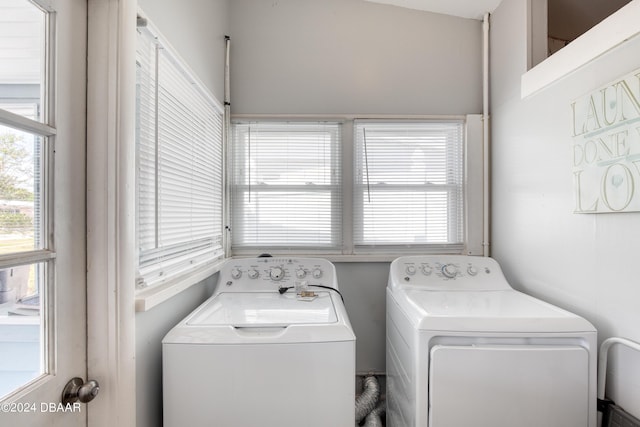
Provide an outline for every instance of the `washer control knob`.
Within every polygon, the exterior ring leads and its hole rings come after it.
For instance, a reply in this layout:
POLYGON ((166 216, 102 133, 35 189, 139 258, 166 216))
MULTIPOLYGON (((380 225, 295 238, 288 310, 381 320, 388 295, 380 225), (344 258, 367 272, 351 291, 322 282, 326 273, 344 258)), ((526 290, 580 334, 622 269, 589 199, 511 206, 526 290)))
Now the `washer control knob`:
POLYGON ((405 270, 408 275, 414 275, 416 273, 416 269, 415 266, 411 265, 408 265, 405 270))
POLYGON ((427 265, 423 265, 421 268, 422 273, 427 276, 431 275, 433 270, 431 266, 427 265))
POLYGON ((283 279, 285 275, 285 272, 283 268, 279 267, 272 267, 270 270, 269 275, 271 279, 275 281, 279 281, 283 279))
POLYGON ((259 272, 255 269, 250 269, 248 273, 248 277, 251 279, 255 279, 259 277, 259 272))
POLYGON ((441 270, 443 275, 448 278, 453 278, 457 276, 458 271, 455 265, 451 264, 447 264, 443 265, 441 270))
POLYGON ((467 273, 471 276, 475 276, 479 273, 478 272, 477 268, 472 265, 469 265, 467 269, 467 273))
POLYGON ((237 279, 241 278, 242 274, 242 271, 237 268, 233 268, 231 271, 231 276, 233 279, 237 279))
POLYGON ((321 269, 319 268, 315 268, 312 272, 312 276, 316 279, 320 279, 322 277, 323 273, 321 269))
POLYGON ((300 279, 304 278, 307 274, 307 271, 302 268, 300 268, 296 270, 296 277, 300 279))

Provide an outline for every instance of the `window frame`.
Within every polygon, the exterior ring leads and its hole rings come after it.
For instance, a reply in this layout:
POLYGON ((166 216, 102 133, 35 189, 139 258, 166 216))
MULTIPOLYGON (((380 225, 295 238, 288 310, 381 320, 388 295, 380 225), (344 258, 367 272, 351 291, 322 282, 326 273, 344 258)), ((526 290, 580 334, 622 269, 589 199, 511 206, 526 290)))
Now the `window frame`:
MULTIPOLYGON (((228 177, 232 214, 230 220, 237 217, 234 210, 237 205, 235 201, 239 194, 263 190, 272 191, 293 192, 297 189, 311 190, 311 192, 330 192, 331 210, 333 217, 340 219, 331 223, 339 229, 332 228, 332 239, 336 243, 321 249, 314 249, 312 245, 297 246, 293 245, 279 245, 269 246, 269 252, 284 254, 295 254, 299 253, 314 254, 340 254, 342 250, 342 220, 341 208, 344 198, 341 193, 344 188, 344 179, 339 172, 337 177, 333 177, 337 182, 309 187, 289 184, 278 185, 258 184, 236 184, 234 171, 236 150, 235 149, 236 123, 244 126, 252 124, 282 126, 289 123, 299 126, 309 125, 311 127, 328 125, 332 127, 337 125, 337 133, 329 132, 335 140, 329 144, 336 147, 335 152, 331 152, 331 165, 342 171, 342 138, 344 137, 343 120, 328 119, 324 120, 310 120, 290 118, 285 120, 269 119, 233 120, 230 140, 231 152, 228 177)), ((237 247, 233 245, 233 234, 236 227, 232 222, 228 227, 231 231, 232 236, 230 237, 232 253, 236 255, 253 255, 264 247, 256 245, 244 245, 237 247)))
MULTIPOLYGON (((161 177, 158 171, 159 159, 158 142, 159 125, 160 83, 157 78, 159 63, 164 62, 170 63, 184 79, 187 84, 195 88, 198 93, 200 104, 206 104, 207 112, 215 114, 215 125, 220 131, 211 149, 218 153, 213 162, 221 166, 216 173, 218 189, 213 203, 219 205, 211 215, 217 221, 213 225, 215 230, 212 235, 214 246, 197 251, 197 242, 203 240, 198 238, 186 243, 148 249, 142 255, 139 240, 141 229, 139 221, 139 187, 138 174, 139 170, 138 135, 136 135, 136 202, 136 230, 135 243, 137 260, 136 299, 136 311, 143 311, 163 301, 167 296, 181 291, 216 272, 226 257, 225 248, 226 234, 224 228, 226 214, 225 205, 225 164, 226 158, 224 150, 225 126, 224 107, 197 77, 187 64, 153 25, 146 20, 142 20, 143 24, 138 28, 138 32, 146 32, 156 46, 155 52, 154 109, 148 112, 155 119, 155 156, 154 171, 156 182, 153 205, 155 218, 154 231, 157 240, 159 226, 159 193, 157 180, 161 177), (180 255, 181 251, 171 255, 171 250, 187 245, 190 253, 180 255)), ((136 62, 138 67, 138 45, 137 41, 136 46, 136 62)), ((138 104, 138 92, 136 92, 136 101, 138 104)), ((136 129, 139 124, 136 118, 136 129)))
MULTIPOLYGON (((53 238, 54 232, 54 219, 53 204, 55 199, 54 186, 54 156, 57 131, 55 125, 55 82, 54 78, 56 37, 55 30, 55 14, 36 3, 31 3, 43 13, 43 35, 44 41, 42 62, 42 69, 40 96, 39 102, 35 103, 36 109, 40 114, 40 119, 31 119, 4 109, 0 108, 0 124, 18 131, 28 133, 40 138, 40 169, 39 173, 40 183, 40 230, 33 230, 40 235, 34 238, 40 241, 41 247, 33 250, 9 253, 0 255, 0 269, 16 267, 24 265, 42 263, 48 272, 43 276, 43 280, 47 282, 45 289, 53 287, 53 283, 56 255, 53 238)), ((41 304, 43 308, 47 308, 46 301, 41 304)), ((29 98, 28 104, 33 104, 33 99, 29 98)), ((38 204, 34 204, 34 209, 38 208, 38 204)), ((43 299, 48 296, 42 295, 43 299)))
MULTIPOLYGON (((483 188, 484 177, 483 150, 483 116, 479 114, 459 115, 324 115, 303 114, 295 115, 269 114, 232 114, 231 119, 231 128, 236 122, 259 121, 334 121, 342 123, 342 165, 341 169, 342 181, 342 243, 340 252, 332 252, 320 250, 284 250, 274 247, 262 247, 260 251, 232 248, 230 256, 257 256, 259 252, 275 255, 322 256, 336 262, 387 262, 405 254, 425 253, 482 255, 488 236, 484 236, 483 225, 485 221, 483 205, 485 196, 483 188), (353 238, 354 228, 354 172, 355 122, 364 120, 381 121, 444 121, 461 120, 463 124, 463 165, 464 173, 462 189, 464 201, 463 212, 463 243, 454 247, 433 244, 429 248, 404 246, 379 248, 355 247, 353 238)), ((232 182, 232 163, 228 165, 228 182, 232 182)), ((237 207, 231 202, 231 217, 237 207)), ((229 150, 233 151, 234 142, 230 139, 229 150)))
POLYGON ((34 249, 30 250, 10 252, 0 255, 0 271, 26 266, 33 268, 36 293, 22 296, 28 298, 37 295, 39 302, 39 372, 30 380, 17 386, 6 395, 0 394, 0 399, 10 399, 23 392, 31 385, 39 382, 52 374, 56 368, 55 354, 51 349, 55 342, 56 330, 55 300, 56 292, 56 253, 54 221, 56 193, 55 172, 55 147, 57 140, 56 113, 56 83, 55 79, 56 51, 56 13, 36 1, 30 4, 42 13, 42 46, 40 85, 40 98, 36 100, 30 98, 16 98, 11 102, 15 104, 34 105, 37 113, 36 118, 32 119, 0 107, 0 125, 32 135, 34 140, 34 183, 38 182, 37 189, 34 193, 34 212, 38 212, 34 219, 34 249), (35 155, 36 146, 39 154, 35 155), (28 102, 18 102, 26 99, 28 102), (36 145, 35 139, 40 139, 36 145))
MULTIPOLYGON (((354 253, 394 252, 399 251, 409 253, 424 253, 459 252, 464 244, 464 184, 466 172, 464 166, 465 155, 464 150, 464 133, 457 142, 460 146, 449 147, 445 145, 445 170, 451 170, 451 165, 455 165, 455 170, 461 174, 455 177, 461 182, 450 182, 451 177, 447 175, 447 183, 423 183, 419 184, 399 183, 382 183, 368 182, 371 162, 366 160, 367 154, 367 142, 363 140, 362 152, 360 151, 359 128, 386 128, 387 133, 397 126, 397 137, 402 131, 402 125, 422 131, 432 126, 460 126, 460 132, 464 131, 465 123, 464 119, 383 119, 355 119, 354 124, 354 140, 353 149, 354 155, 364 155, 366 167, 362 174, 367 176, 360 183, 358 179, 360 165, 358 157, 354 157, 353 203, 354 217, 353 224, 354 228, 363 228, 361 239, 364 239, 365 217, 365 202, 359 202, 355 199, 369 193, 369 197, 379 192, 383 193, 395 190, 395 193, 415 192, 420 193, 445 193, 454 197, 447 197, 447 210, 448 224, 446 232, 448 242, 438 243, 412 243, 399 241, 394 243, 358 242, 354 239, 354 253), (461 158, 456 156, 456 150, 461 150, 461 158), (461 242, 451 242, 455 238, 460 238, 461 242)), ((456 131, 450 132, 441 135, 447 135, 456 131)))

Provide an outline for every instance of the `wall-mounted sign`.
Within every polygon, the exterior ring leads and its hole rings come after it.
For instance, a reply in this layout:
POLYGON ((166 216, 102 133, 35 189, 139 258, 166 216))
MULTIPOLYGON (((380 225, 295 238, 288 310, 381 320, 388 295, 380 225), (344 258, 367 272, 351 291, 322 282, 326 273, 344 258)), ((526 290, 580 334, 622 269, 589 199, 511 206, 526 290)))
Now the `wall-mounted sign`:
POLYGON ((640 211, 640 69, 632 73, 606 85, 578 99, 571 103, 573 147, 573 166, 575 205, 575 213, 596 213, 640 211))

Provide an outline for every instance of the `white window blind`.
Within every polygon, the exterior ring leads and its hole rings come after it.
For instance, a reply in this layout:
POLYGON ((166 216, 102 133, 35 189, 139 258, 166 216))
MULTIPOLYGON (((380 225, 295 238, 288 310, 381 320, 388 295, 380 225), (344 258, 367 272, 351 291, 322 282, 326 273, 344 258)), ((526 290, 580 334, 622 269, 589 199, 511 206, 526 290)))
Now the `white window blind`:
POLYGON ((137 46, 137 240, 139 251, 139 271, 146 286, 184 272, 223 256, 222 235, 222 155, 223 115, 222 108, 190 74, 177 58, 158 41, 145 27, 139 30, 137 46))
POLYGON ((464 161, 463 157, 464 141, 464 121, 436 122, 383 122, 358 120, 354 122, 355 140, 354 163, 354 247, 357 252, 382 248, 386 250, 414 248, 423 251, 461 250, 464 244, 464 161))
POLYGON ((233 124, 233 218, 232 229, 234 250, 275 248, 289 250, 302 249, 306 250, 339 251, 341 243, 341 174, 340 147, 341 127, 339 123, 254 122, 240 123, 233 124))

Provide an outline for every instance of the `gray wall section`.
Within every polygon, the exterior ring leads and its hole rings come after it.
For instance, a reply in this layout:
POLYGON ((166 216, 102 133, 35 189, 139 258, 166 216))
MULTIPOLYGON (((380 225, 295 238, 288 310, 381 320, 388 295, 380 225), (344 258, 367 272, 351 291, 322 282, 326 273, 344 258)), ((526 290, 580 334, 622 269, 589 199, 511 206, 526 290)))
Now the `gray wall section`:
MULTIPOLYGON (((525 100, 520 99, 520 76, 527 71, 523 53, 526 48, 527 0, 504 0, 491 18, 492 28, 491 44, 492 190, 492 254, 501 263, 507 277, 517 288, 580 314, 592 322, 598 330, 600 341, 611 336, 621 336, 640 342, 640 312, 638 305, 640 290, 636 269, 640 247, 640 213, 594 214, 574 214, 573 176, 572 169, 571 102, 610 82, 640 68, 640 37, 633 38, 525 100)), ((609 393, 614 400, 636 416, 640 416, 640 356, 617 350, 611 360, 608 384, 609 393)))
MULTIPOLYGON (((224 34, 231 35, 232 112, 247 114, 464 114, 479 113, 481 109, 481 22, 416 11, 357 0, 191 0, 180 2, 165 0, 139 0, 142 10, 221 102, 223 95, 224 34)), ((356 368, 359 372, 385 372, 385 293, 389 263, 344 263, 336 263, 338 278, 352 325, 357 337, 357 355, 356 368)), ((137 427, 157 427, 161 418, 161 340, 168 330, 213 292, 211 283, 202 283, 180 294, 159 306, 136 316, 137 358, 137 427)))
POLYGON ((358 373, 378 373, 385 372, 385 336, 386 314, 386 287, 390 263, 386 262, 376 263, 335 263, 337 277, 345 302, 345 306, 356 337, 356 369, 358 373))
POLYGON ((171 0, 138 0, 139 7, 145 15, 168 41, 174 49, 221 103, 224 96, 224 73, 225 43, 224 36, 229 34, 229 0, 183 0, 179 1, 171 0))
POLYGON ((162 347, 161 342, 168 331, 204 301, 213 291, 217 274, 210 278, 186 290, 167 301, 146 312, 138 313, 136 319, 136 427, 157 427, 162 425, 162 347))
POLYGON ((232 47, 232 113, 253 114, 350 114, 456 114, 479 113, 481 109, 481 25, 479 21, 423 12, 358 0, 289 0, 268 1, 252 0, 232 0, 231 5, 232 47))

